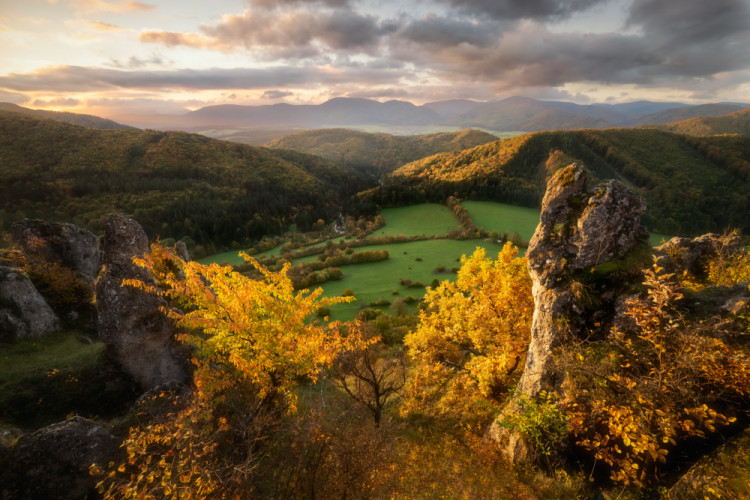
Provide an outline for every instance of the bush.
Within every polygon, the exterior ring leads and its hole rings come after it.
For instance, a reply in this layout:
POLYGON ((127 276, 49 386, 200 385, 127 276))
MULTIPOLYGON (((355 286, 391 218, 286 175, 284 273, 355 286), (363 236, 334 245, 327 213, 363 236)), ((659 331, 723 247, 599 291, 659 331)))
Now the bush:
POLYGON ((319 317, 324 318, 330 316, 330 308, 326 307, 321 307, 317 309, 316 314, 319 317))
POLYGON ((368 303, 372 307, 383 307, 391 305, 391 302, 385 299, 382 299, 382 298, 375 301, 368 303))
POLYGON ((351 288, 347 288, 343 291, 342 296, 354 296, 355 294, 354 290, 351 288))
POLYGON ((413 281, 415 282, 411 282, 408 286, 408 288, 424 288, 425 286, 422 282, 418 281, 413 281))
POLYGON ((410 304, 417 302, 417 299, 413 296, 409 295, 405 297, 403 299, 405 303, 410 304))

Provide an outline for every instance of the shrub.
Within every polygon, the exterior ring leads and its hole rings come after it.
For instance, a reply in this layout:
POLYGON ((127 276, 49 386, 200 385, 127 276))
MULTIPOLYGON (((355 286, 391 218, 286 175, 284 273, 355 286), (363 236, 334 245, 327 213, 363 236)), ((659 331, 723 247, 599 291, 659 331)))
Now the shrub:
POLYGON ((341 295, 346 297, 350 296, 354 296, 355 294, 354 290, 351 288, 346 288, 341 295))
POLYGON ((375 301, 370 302, 368 306, 375 307, 383 307, 391 305, 391 302, 386 299, 381 298, 375 301))

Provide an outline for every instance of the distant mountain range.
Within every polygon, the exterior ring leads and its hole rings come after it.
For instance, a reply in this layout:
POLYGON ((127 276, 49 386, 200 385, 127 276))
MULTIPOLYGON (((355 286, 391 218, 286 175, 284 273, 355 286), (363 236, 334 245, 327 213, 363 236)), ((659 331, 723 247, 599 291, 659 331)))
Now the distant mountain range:
POLYGON ((478 128, 496 132, 615 128, 668 123, 695 117, 713 117, 742 110, 750 105, 737 103, 724 103, 697 105, 642 101, 616 105, 600 104, 582 105, 557 101, 543 101, 522 97, 514 97, 495 102, 479 102, 467 100, 454 100, 429 103, 419 106, 403 101, 378 102, 366 99, 336 98, 319 105, 300 105, 280 104, 261 106, 222 105, 205 107, 180 117, 180 127, 193 130, 208 129, 260 128, 289 130, 331 128, 357 128, 365 130, 369 127, 439 127, 459 129, 478 128))
MULTIPOLYGON (((200 133, 211 137, 259 145, 293 132, 304 130, 330 128, 345 128, 402 135, 421 134, 472 128, 501 133, 580 129, 597 129, 665 124, 698 117, 715 117, 740 111, 750 106, 742 103, 723 103, 692 105, 682 103, 641 101, 619 104, 597 104, 583 105, 559 101, 542 101, 525 97, 512 97, 500 101, 482 102, 458 99, 428 103, 418 106, 408 102, 395 100, 384 102, 355 98, 336 98, 318 105, 294 105, 285 103, 259 106, 227 105, 208 106, 182 115, 127 116, 120 119, 133 126, 162 130, 179 130, 200 133)), ((101 129, 128 127, 115 122, 87 115, 32 110, 11 104, 0 103, 0 110, 18 111, 101 129)))

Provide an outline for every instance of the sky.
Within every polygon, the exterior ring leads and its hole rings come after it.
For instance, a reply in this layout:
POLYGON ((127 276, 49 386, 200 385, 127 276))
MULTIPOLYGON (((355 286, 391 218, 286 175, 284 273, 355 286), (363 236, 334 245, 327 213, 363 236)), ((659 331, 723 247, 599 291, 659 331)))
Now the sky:
POLYGON ((202 1, 122 0, 0 0, 0 100, 34 108, 90 113, 112 118, 138 113, 177 114, 215 104, 316 104, 337 97, 404 100, 419 104, 450 99, 497 100, 516 95, 581 103, 648 100, 690 102, 750 102, 750 0, 206 0, 202 1))

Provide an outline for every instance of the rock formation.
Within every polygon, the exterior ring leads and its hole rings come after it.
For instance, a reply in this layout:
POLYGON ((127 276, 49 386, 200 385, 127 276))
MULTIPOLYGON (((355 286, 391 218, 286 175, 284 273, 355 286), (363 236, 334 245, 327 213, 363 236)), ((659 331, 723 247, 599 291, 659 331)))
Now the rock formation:
POLYGON ((26 255, 33 256, 45 261, 58 262, 74 271, 88 281, 94 282, 101 266, 101 259, 98 238, 91 232, 69 223, 59 223, 40 220, 24 219, 13 224, 14 239, 21 245, 26 255))
MULTIPOLYGON (((585 170, 581 166, 574 164, 558 171, 549 181, 542 205, 541 218, 526 253, 535 303, 530 342, 523 373, 515 394, 535 397, 542 389, 558 389, 562 382, 562 374, 556 373, 552 357, 554 349, 572 335, 588 333, 596 329, 602 333, 608 331, 625 290, 619 280, 627 269, 634 268, 639 275, 641 266, 649 263, 640 261, 650 253, 646 242, 648 234, 640 224, 640 216, 646 209, 639 197, 617 181, 611 180, 588 190, 585 170), (618 279, 610 279, 610 274, 616 274, 618 279)), ((504 455, 513 462, 526 460, 528 448, 521 435, 503 428, 496 423, 490 430, 490 436, 498 442, 504 455)), ((521 411, 513 398, 505 409, 505 413, 521 411)))
POLYGON ((97 480, 89 474, 89 467, 96 462, 101 468, 116 458, 121 441, 103 427, 90 420, 77 416, 62 422, 51 425, 32 433, 21 436, 16 444, 8 450, 0 475, 0 498, 72 499, 83 498, 87 495, 92 498, 97 480))
POLYGON ((531 240, 526 254, 533 285, 532 291, 535 301, 535 309, 531 331, 531 340, 519 389, 529 395, 534 396, 547 384, 552 383, 548 363, 552 349, 560 343, 566 333, 576 333, 591 321, 591 316, 582 314, 588 308, 586 300, 595 300, 599 321, 605 311, 613 311, 617 297, 612 289, 595 290, 595 284, 585 284, 579 277, 596 272, 596 267, 623 259, 640 246, 644 247, 648 234, 640 224, 640 216, 646 209, 639 197, 617 181, 611 180, 588 191, 586 184, 586 174, 584 168, 574 164, 559 171, 550 179, 543 202, 540 222, 531 240))
POLYGON ((60 326, 59 319, 42 297, 24 272, 18 269, 4 266, 0 266, 0 340, 6 341, 21 337, 38 337, 58 330, 60 326))
POLYGON ((722 235, 710 233, 692 239, 681 237, 675 237, 660 246, 654 248, 654 253, 659 256, 658 264, 668 272, 679 272, 686 271, 693 276, 700 276, 704 273, 703 265, 706 259, 716 255, 720 252, 733 253, 739 249, 741 238, 738 234, 722 235))
POLYGON ((146 390, 171 381, 185 381, 187 376, 173 337, 173 328, 171 322, 159 309, 167 304, 163 299, 136 288, 122 285, 124 279, 135 279, 151 284, 155 284, 149 272, 133 263, 133 257, 143 257, 149 248, 146 234, 137 222, 118 214, 113 214, 108 217, 102 242, 103 267, 96 286, 99 334, 103 340, 113 348, 116 357, 126 371, 146 390))

